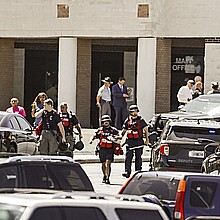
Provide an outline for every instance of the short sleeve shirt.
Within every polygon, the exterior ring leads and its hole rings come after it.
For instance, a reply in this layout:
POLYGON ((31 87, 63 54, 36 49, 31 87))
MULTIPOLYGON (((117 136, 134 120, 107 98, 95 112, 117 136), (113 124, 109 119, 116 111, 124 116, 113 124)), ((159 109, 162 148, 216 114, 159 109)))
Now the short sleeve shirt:
POLYGON ((105 86, 104 84, 103 86, 99 88, 97 96, 100 96, 103 100, 107 101, 111 101, 111 92, 110 88, 105 86))
POLYGON ((25 117, 26 117, 26 113, 23 107, 19 106, 18 106, 14 107, 15 108, 11 107, 6 110, 6 112, 11 113, 16 113, 21 115, 25 117))

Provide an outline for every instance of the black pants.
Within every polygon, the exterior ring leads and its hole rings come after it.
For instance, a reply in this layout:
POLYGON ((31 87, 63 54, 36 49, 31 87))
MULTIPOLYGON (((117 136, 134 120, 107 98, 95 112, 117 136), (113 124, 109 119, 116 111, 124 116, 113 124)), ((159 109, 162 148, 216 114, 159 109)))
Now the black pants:
POLYGON ((129 173, 130 175, 131 171, 131 166, 134 153, 135 155, 135 171, 138 171, 142 169, 142 157, 141 157, 143 153, 143 147, 137 148, 132 150, 127 147, 126 152, 125 167, 125 171, 129 173))

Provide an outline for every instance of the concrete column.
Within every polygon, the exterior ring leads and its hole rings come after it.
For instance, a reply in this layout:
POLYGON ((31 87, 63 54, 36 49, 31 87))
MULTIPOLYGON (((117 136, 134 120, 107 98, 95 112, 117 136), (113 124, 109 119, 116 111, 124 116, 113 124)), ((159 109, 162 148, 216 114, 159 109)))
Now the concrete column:
POLYGON ((59 56, 58 87, 58 105, 62 102, 66 101, 69 105, 69 110, 73 111, 74 113, 76 110, 76 86, 77 64, 77 38, 60 38, 59 41, 59 56))
POLYGON ((138 41, 138 48, 137 69, 137 104, 139 107, 141 116, 147 121, 152 118, 152 117, 155 112, 155 93, 156 65, 156 38, 139 38, 138 41))

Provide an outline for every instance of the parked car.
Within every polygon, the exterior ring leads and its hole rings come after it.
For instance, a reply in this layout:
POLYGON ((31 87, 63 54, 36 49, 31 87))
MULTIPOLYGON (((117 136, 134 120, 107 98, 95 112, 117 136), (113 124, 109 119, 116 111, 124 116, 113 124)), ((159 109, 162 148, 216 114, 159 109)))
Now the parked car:
POLYGON ((74 162, 72 158, 64 156, 51 156, 36 155, 32 156, 14 156, 9 158, 4 162, 0 163, 0 188, 27 188, 50 189, 56 190, 85 191, 94 191, 92 184, 87 175, 79 163, 74 162))
POLYGON ((207 174, 186 172, 154 171, 149 172, 145 171, 141 171, 134 174, 126 183, 119 192, 119 194, 124 194, 142 196, 140 195, 152 194, 158 197, 163 205, 170 211, 170 218, 178 220, 182 220, 186 218, 191 216, 206 215, 219 216, 220 210, 219 202, 220 184, 220 176, 214 176, 207 174))
POLYGON ((181 106, 178 111, 168 112, 169 113, 155 114, 153 117, 150 122, 150 127, 149 129, 152 133, 152 131, 156 131, 160 134, 162 131, 166 123, 169 119, 184 119, 182 118, 191 119, 213 119, 219 122, 220 118, 220 94, 211 94, 209 95, 201 95, 190 102, 184 106, 181 106))
POLYGON ((41 219, 52 220, 102 220, 126 220, 143 219, 164 220, 168 220, 168 218, 160 206, 150 203, 137 201, 133 198, 132 200, 124 200, 122 197, 119 199, 109 195, 106 196, 93 193, 92 194, 78 193, 60 193, 48 194, 48 192, 30 191, 24 190, 26 191, 16 191, 8 193, 6 191, 0 192, 1 201, 0 204, 0 216, 4 216, 4 220, 10 220, 14 219, 19 220, 37 220, 41 219))
POLYGON ((209 120, 187 120, 183 119, 181 120, 169 120, 164 128, 158 141, 152 146, 150 166, 152 170, 166 170, 195 171, 200 172, 201 170, 202 163, 205 157, 204 147, 208 144, 214 142, 220 142, 220 122, 213 121, 209 120))
POLYGON ((15 152, 22 153, 35 154, 37 150, 38 143, 37 138, 30 123, 22 116, 18 114, 12 113, 8 113, 1 111, 0 112, 0 152, 15 152))
POLYGON ((205 173, 210 173, 219 175, 220 171, 220 147, 219 143, 212 143, 205 146, 205 155, 207 155, 207 156, 203 162, 202 164, 201 171, 205 173))

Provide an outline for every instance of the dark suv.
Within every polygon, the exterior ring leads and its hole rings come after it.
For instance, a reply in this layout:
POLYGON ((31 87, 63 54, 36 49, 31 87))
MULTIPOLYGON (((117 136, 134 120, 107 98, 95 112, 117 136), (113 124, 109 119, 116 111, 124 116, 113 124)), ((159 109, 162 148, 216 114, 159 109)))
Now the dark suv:
POLYGON ((205 120, 169 120, 163 130, 159 139, 152 147, 150 167, 151 167, 151 170, 170 170, 193 171, 201 171, 201 166, 203 161, 205 157, 204 147, 208 144, 214 142, 220 142, 220 123, 215 121, 205 120))
POLYGON ((0 164, 0 188, 30 188, 45 189, 79 191, 95 191, 88 177, 80 165, 72 160, 71 158, 63 156, 47 156, 37 155, 35 156, 16 156, 6 159, 6 161, 0 164))
POLYGON ((219 202, 220 184, 220 176, 214 176, 207 174, 197 173, 183 172, 151 171, 153 172, 141 171, 134 174, 121 189, 119 194, 122 194, 144 196, 147 194, 152 194, 158 197, 165 209, 165 206, 169 211, 169 218, 177 220, 182 220, 188 217, 201 215, 206 216, 219 216, 220 210, 219 202))

